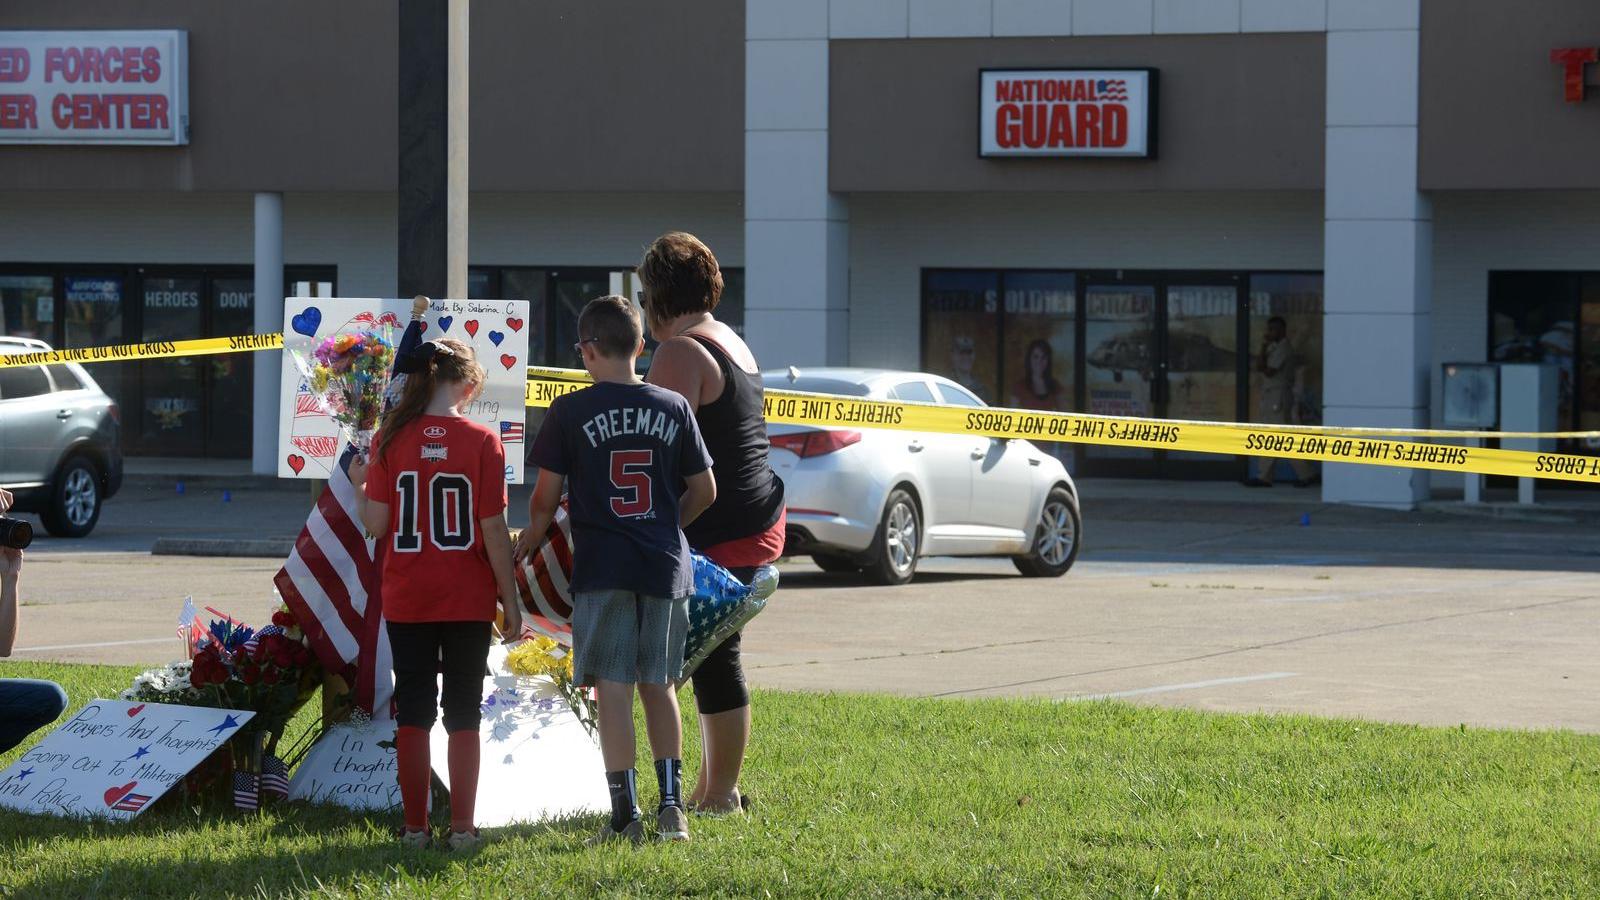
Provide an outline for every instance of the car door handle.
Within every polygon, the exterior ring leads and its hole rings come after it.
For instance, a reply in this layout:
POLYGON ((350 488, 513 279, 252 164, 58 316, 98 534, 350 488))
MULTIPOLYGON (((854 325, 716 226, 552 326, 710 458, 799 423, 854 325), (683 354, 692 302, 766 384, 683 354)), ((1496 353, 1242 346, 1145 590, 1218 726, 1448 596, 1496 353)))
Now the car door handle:
POLYGON ((72 410, 68 409, 61 409, 56 415, 57 418, 63 420, 70 418, 73 414, 72 410))
POLYGON ((1042 465, 1042 460, 1035 458, 1030 458, 1028 461, 1030 465, 1034 467, 1038 467, 1042 465))
POLYGON ((924 448, 923 442, 914 440, 908 444, 908 451, 915 453, 921 452, 924 448))

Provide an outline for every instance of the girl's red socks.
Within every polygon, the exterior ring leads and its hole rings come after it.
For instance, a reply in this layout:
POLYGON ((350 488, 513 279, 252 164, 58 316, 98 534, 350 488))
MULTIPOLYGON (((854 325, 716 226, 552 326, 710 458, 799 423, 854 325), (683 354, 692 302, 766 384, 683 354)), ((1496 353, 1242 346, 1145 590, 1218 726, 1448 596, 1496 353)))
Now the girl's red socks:
POLYGON ((480 764, 480 735, 478 729, 455 731, 448 735, 448 763, 450 778, 451 829, 460 832, 473 830, 476 794, 480 764))
MULTIPOLYGON (((428 828, 428 797, 431 783, 430 755, 428 730, 413 726, 399 726, 396 735, 397 765, 406 828, 414 832, 428 828)), ((451 751, 453 780, 454 739, 452 735, 451 751)), ((474 768, 474 787, 476 779, 476 768, 474 768)))

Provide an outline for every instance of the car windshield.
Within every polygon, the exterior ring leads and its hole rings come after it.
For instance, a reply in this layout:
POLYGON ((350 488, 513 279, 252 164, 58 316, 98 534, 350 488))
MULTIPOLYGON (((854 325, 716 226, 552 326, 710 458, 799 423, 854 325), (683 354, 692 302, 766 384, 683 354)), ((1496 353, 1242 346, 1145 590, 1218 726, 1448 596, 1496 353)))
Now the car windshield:
POLYGON ((869 394, 869 387, 852 381, 820 376, 802 376, 792 382, 785 375, 776 375, 763 378, 765 387, 777 390, 790 390, 803 392, 849 396, 864 397, 869 394))

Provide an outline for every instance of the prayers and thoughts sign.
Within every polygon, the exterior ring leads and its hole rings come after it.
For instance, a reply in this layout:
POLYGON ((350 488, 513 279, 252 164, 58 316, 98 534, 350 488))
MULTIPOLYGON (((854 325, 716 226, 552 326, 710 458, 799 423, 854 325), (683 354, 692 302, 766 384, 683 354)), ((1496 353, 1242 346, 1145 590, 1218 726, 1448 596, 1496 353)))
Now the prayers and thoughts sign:
POLYGON ((236 734, 255 714, 248 711, 97 699, 83 707, 0 774, 0 807, 33 813, 129 820, 145 810, 195 767, 236 734))

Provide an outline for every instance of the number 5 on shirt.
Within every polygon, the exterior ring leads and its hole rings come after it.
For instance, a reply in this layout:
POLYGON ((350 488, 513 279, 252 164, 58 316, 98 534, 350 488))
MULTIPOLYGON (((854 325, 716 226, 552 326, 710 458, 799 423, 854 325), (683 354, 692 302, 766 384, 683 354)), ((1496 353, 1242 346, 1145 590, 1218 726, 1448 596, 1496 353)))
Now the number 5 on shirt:
POLYGON ((646 449, 616 450, 610 453, 610 478, 613 485, 620 493, 610 498, 610 507, 613 513, 620 518, 635 518, 649 515, 653 510, 653 494, 650 470, 653 465, 653 450, 646 449))

